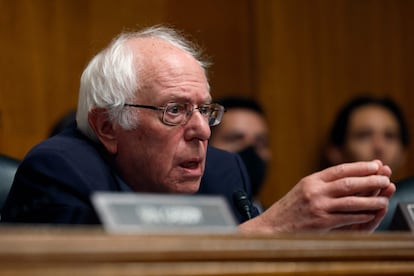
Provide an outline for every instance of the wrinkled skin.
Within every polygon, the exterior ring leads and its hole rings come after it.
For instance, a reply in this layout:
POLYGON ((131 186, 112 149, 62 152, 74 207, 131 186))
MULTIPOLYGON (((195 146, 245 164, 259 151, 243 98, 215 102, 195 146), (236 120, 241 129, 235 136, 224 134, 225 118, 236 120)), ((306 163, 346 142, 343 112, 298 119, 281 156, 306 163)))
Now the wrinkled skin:
POLYGON ((325 232, 337 230, 373 231, 378 225, 386 212, 389 199, 395 191, 395 185, 389 179, 391 172, 389 167, 383 165, 381 161, 376 160, 372 162, 364 162, 350 163, 338 165, 313 174, 304 178, 287 194, 259 216, 240 225, 241 232, 246 233, 257 232, 264 233, 295 232, 302 231, 325 232))

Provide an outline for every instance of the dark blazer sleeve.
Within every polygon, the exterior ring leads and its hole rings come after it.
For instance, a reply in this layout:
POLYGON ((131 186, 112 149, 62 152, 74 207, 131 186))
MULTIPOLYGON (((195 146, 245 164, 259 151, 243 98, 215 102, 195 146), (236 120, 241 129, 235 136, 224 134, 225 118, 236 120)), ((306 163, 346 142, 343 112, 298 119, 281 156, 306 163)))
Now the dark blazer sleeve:
POLYGON ((7 199, 1 213, 1 222, 43 223, 64 224, 97 224, 99 220, 90 201, 90 197, 93 191, 102 190, 116 190, 116 182, 112 180, 111 170, 107 167, 94 148, 75 139, 67 139, 63 137, 56 137, 42 143, 32 149, 22 162, 16 173, 14 181, 7 199))
MULTIPOLYGON (((240 190, 245 191, 251 203, 252 198, 251 187, 247 171, 240 157, 236 154, 225 151, 209 146, 207 152, 205 172, 201 182, 198 194, 211 195, 220 195, 226 198, 234 215, 239 222, 243 221, 242 217, 235 205, 232 198, 234 193, 240 190)), ((251 207, 253 216, 258 216, 258 210, 252 205, 251 207)))

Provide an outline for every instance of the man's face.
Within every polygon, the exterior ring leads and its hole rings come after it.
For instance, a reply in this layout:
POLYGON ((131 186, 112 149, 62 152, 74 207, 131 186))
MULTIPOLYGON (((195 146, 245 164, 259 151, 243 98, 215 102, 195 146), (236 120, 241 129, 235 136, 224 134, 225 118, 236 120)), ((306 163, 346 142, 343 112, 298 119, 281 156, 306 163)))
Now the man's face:
POLYGON ((404 148, 401 139, 401 135, 398 122, 394 115, 386 109, 377 105, 368 105, 356 109, 352 114, 348 125, 348 129, 343 150, 345 161, 354 161, 380 159, 384 163, 390 166, 392 170, 397 170, 404 158, 404 148))
POLYGON ((268 139, 268 129, 267 124, 263 116, 252 110, 241 108, 232 108, 227 111, 223 117, 222 121, 214 130, 214 134, 211 138, 210 143, 212 146, 232 152, 238 152, 250 146, 254 147, 258 155, 265 161, 269 161, 271 156, 268 139))
MULTIPOLYGON (((196 109, 186 124, 177 126, 170 126, 163 123, 161 118, 163 112, 149 109, 134 108, 138 121, 138 128, 131 130, 125 130, 119 127, 116 129, 117 147, 115 158, 117 169, 123 179, 136 191, 174 193, 193 193, 197 191, 204 171, 207 144, 210 134, 208 122, 196 109)), ((183 103, 187 102, 197 106, 211 101, 206 77, 204 71, 196 60, 185 53, 168 45, 157 43, 159 44, 151 44, 147 51, 146 70, 142 72, 145 82, 134 103, 138 104, 158 106, 165 106, 168 102, 183 103)))

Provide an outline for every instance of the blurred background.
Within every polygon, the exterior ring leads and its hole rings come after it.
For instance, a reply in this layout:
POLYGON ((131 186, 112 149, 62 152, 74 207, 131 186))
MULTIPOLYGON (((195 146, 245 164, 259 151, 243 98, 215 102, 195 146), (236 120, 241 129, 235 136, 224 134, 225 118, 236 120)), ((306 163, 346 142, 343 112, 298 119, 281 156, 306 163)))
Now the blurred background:
MULTIPOLYGON (((263 205, 269 205, 288 191, 300 178, 319 169, 322 147, 326 141, 330 127, 338 109, 349 99, 361 92, 369 91, 376 95, 389 95, 402 107, 413 137, 414 121, 414 51, 414 1, 406 0, 177 0, 0 0, 0 152, 21 159, 31 147, 47 137, 53 124, 67 112, 76 107, 80 75, 89 60, 117 34, 122 31, 157 24, 167 24, 183 31, 204 48, 214 63, 209 75, 213 98, 231 95, 251 96, 262 104, 268 116, 271 133, 271 147, 273 154, 268 177, 260 196, 263 205)), ((410 145, 406 165, 393 177, 397 179, 414 174, 414 150, 410 145)))

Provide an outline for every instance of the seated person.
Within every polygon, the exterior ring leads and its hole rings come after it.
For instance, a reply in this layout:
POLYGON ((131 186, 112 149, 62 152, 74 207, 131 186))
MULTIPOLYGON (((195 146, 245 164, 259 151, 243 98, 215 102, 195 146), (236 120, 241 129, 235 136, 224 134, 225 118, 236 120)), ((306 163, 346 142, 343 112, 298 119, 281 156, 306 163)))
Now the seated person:
MULTIPOLYGON (((224 110, 220 105, 212 103, 206 71, 207 64, 193 45, 171 28, 157 26, 134 32, 120 34, 112 43, 93 58, 82 74, 76 118, 77 126, 40 143, 29 152, 20 165, 2 213, 2 222, 47 223, 99 223, 93 210, 90 197, 94 191, 123 191, 157 193, 197 193, 203 176, 207 184, 225 189, 228 180, 238 182, 241 188, 247 180, 245 169, 235 154, 217 150, 208 150, 207 142, 210 137, 210 127, 219 123, 224 110), (219 164, 207 164, 205 172, 206 157, 220 160, 219 164), (214 166, 228 166, 228 169, 214 171, 214 166)), ((363 162, 343 164, 315 173, 300 180, 289 193, 262 213, 240 224, 238 229, 242 233, 275 233, 279 232, 349 230, 372 231, 382 219, 395 186, 390 182, 391 169, 378 160, 363 162), (375 192, 376 196, 359 196, 359 194, 375 192)))
POLYGON ((224 106, 226 110, 225 116, 222 119, 221 123, 211 128, 211 136, 209 141, 209 145, 228 151, 238 153, 241 157, 245 165, 248 172, 252 189, 252 194, 257 206, 261 207, 261 204, 258 202, 257 197, 265 180, 267 169, 267 165, 271 158, 271 151, 269 147, 269 133, 267 120, 264 112, 260 105, 254 100, 250 98, 233 96, 223 98, 215 101, 224 106))
MULTIPOLYGON (((378 159, 391 168, 393 172, 397 172, 405 161, 406 149, 409 142, 409 136, 407 127, 402 112, 396 103, 391 98, 378 98, 365 96, 361 96, 353 99, 344 106, 339 112, 334 122, 330 136, 330 141, 327 153, 327 159, 330 165, 334 165, 346 162, 365 161, 374 159, 378 159)), ((390 209, 387 214, 379 229, 384 228, 388 222, 394 211, 395 205, 390 203, 390 209)))

